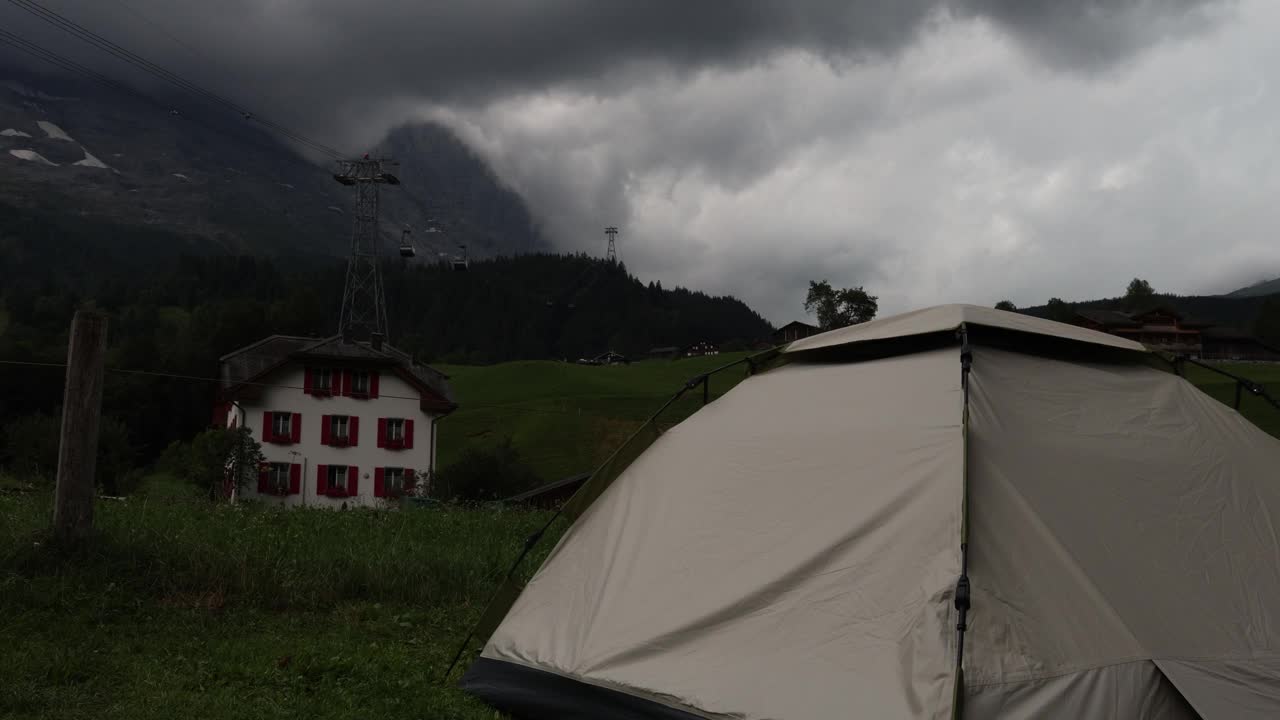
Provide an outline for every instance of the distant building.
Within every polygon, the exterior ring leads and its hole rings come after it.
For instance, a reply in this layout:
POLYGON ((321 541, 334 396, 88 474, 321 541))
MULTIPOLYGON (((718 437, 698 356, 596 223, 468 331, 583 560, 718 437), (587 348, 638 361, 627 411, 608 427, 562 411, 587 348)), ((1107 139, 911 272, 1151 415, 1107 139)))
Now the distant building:
POLYGON ((1143 344, 1154 350, 1209 359, 1253 361, 1280 361, 1280 351, 1263 343, 1249 333, 1235 328, 1214 326, 1210 323, 1190 319, 1169 307, 1162 306, 1134 313, 1109 310, 1078 310, 1073 324, 1127 338, 1143 344))
POLYGON ((1219 360, 1280 362, 1280 350, 1264 343, 1246 331, 1227 327, 1208 327, 1202 333, 1202 349, 1200 357, 1207 360, 1219 360))
POLYGON ((1154 350, 1183 354, 1200 355, 1201 349, 1202 331, 1211 324, 1188 319, 1169 307, 1161 306, 1135 313, 1106 310, 1077 310, 1074 324, 1126 338, 1143 344, 1154 350))
POLYGON ((705 341, 701 341, 690 346, 685 352, 685 357, 710 356, 719 354, 718 347, 712 343, 705 341))
POLYGON ((413 491, 416 483, 429 484, 436 471, 437 421, 457 408, 445 375, 413 360, 411 356, 387 344, 275 335, 221 357, 221 402, 215 410, 215 423, 228 427, 249 427, 262 445, 267 462, 255 487, 244 489, 244 496, 267 499, 280 504, 322 507, 371 506, 413 491))
POLYGON ((681 354, 681 349, 676 346, 670 346, 666 347, 656 347, 649 350, 647 354, 652 359, 673 359, 678 358, 681 354))
POLYGON ((820 328, 800 321, 793 321, 783 326, 775 331, 771 337, 774 345, 782 345, 820 333, 820 328))
POLYGON ((519 504, 548 509, 555 509, 562 505, 592 476, 589 472, 571 476, 501 500, 507 504, 519 504))

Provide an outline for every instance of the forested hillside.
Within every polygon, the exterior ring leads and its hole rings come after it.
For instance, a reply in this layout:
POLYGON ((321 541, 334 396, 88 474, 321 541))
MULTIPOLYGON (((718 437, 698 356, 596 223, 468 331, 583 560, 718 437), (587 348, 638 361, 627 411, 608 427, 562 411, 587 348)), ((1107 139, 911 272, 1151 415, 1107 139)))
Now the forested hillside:
MULTIPOLYGON (((185 255, 167 261, 106 244, 95 254, 82 254, 62 272, 52 272, 45 260, 58 252, 56 235, 9 237, 0 252, 0 273, 15 279, 0 291, 0 361, 59 363, 65 360, 67 327, 75 308, 89 303, 111 314, 109 367, 215 378, 221 355, 273 333, 324 336, 335 334, 344 275, 342 262, 318 257, 285 264, 265 258, 185 255)), ((410 266, 390 261, 385 271, 392 342, 428 361, 478 364, 517 359, 573 359, 611 349, 627 353, 643 352, 656 345, 679 345, 705 340, 735 348, 768 336, 769 324, 739 300, 647 284, 627 274, 626 267, 583 256, 528 255, 472 262, 468 272, 454 271, 444 264, 410 266)), ((173 440, 187 438, 207 424, 216 384, 161 376, 108 373, 103 415, 120 421, 140 459, 151 458, 173 440)), ((34 414, 55 414, 62 400, 62 368, 7 364, 0 367, 0 416, 6 424, 34 414)), ((159 234, 140 243, 160 242, 168 236, 159 234)))

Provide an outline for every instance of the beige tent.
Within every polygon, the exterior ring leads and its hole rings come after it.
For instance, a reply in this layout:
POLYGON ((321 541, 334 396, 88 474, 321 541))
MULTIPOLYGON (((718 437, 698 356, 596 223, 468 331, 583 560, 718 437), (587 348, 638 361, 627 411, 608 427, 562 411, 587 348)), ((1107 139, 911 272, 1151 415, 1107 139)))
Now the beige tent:
POLYGON ((641 432, 565 509, 575 522, 504 615, 463 682, 466 688, 518 717, 827 720, 838 718, 964 718, 1261 720, 1280 718, 1280 443, 1159 364, 1143 347, 1114 337, 1039 319, 972 306, 945 306, 795 341, 731 391, 667 432, 641 432), (962 621, 956 595, 969 596, 967 618, 962 621))

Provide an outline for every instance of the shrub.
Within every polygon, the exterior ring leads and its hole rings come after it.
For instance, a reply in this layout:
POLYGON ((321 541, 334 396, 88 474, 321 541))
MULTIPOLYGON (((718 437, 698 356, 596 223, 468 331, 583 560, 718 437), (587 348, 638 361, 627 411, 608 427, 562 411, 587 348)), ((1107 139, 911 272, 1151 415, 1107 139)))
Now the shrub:
POLYGON ((438 492, 443 498, 473 503, 502 499, 537 486, 541 479, 521 458, 511 439, 507 437, 495 445, 487 447, 471 448, 465 451, 457 461, 440 472, 437 483, 438 492))
MULTIPOLYGON (((52 484, 56 477, 61 423, 60 418, 44 414, 36 414, 17 419, 4 427, 3 457, 12 472, 36 484, 52 484)), ((128 475, 134 468, 136 452, 131 443, 128 430, 123 422, 113 417, 103 417, 100 421, 95 477, 97 485, 105 494, 115 495, 127 492, 128 475)))

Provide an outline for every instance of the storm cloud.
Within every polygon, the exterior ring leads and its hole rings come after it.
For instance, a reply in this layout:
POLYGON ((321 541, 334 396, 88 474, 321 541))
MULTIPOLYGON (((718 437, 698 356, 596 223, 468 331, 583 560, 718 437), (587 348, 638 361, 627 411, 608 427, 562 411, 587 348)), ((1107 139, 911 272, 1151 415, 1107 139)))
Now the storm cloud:
MULTIPOLYGON (((1161 290, 1223 290, 1280 258, 1263 239, 1274 216, 1264 196, 1276 190, 1275 139, 1263 118, 1276 107, 1268 68, 1280 59, 1268 40, 1280 26, 1280 14, 1266 1, 1104 0, 684 1, 478 0, 456 3, 269 0, 180 3, 161 0, 45 1, 49 6, 147 56, 344 150, 368 147, 396 124, 429 119, 450 125, 526 198, 549 238, 563 249, 600 249, 604 224, 620 225, 622 259, 643 278, 740 295, 778 323, 797 315, 807 279, 866 285, 890 311, 933 302, 1014 300, 1020 304, 1119 292, 1127 278, 1143 273, 1161 290)), ((2 9, 6 25, 70 50, 75 45, 11 6, 2 9)))

